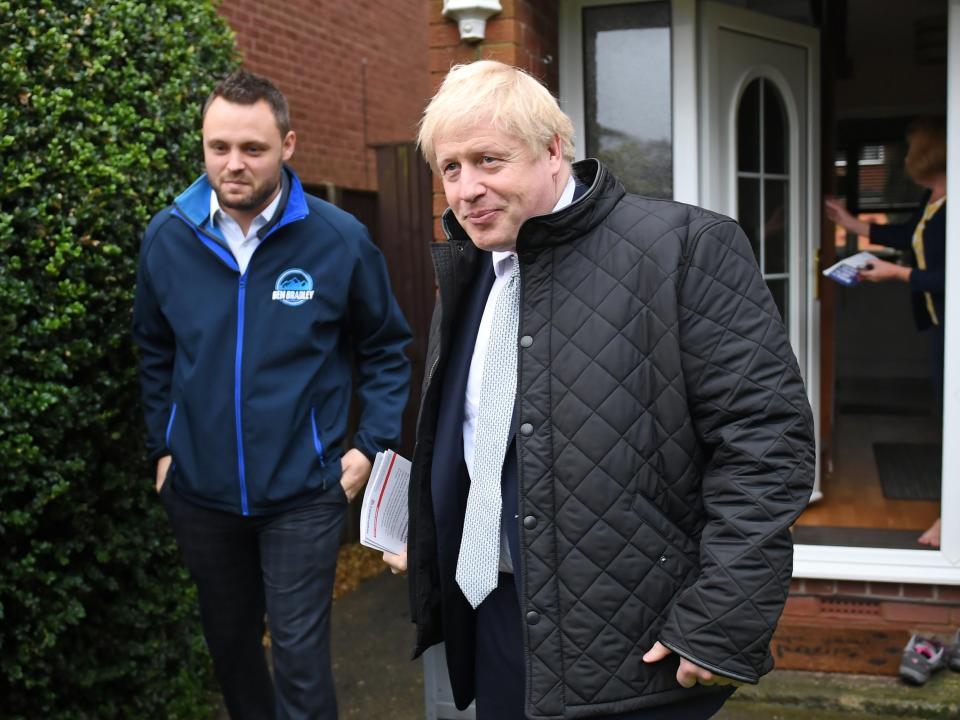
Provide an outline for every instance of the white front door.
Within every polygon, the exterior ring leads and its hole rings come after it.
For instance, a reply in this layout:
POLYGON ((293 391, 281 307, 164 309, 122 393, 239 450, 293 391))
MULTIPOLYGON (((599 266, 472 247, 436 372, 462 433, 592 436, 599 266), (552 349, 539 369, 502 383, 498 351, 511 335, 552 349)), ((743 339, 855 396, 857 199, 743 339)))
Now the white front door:
MULTIPOLYGON (((815 259, 819 241, 819 191, 816 171, 818 114, 818 30, 716 2, 700 3, 700 204, 737 219, 750 240, 761 270, 784 319, 808 389, 815 419, 819 413, 819 304, 816 294, 815 259)), ((819 497, 819 472, 813 500, 819 497)))

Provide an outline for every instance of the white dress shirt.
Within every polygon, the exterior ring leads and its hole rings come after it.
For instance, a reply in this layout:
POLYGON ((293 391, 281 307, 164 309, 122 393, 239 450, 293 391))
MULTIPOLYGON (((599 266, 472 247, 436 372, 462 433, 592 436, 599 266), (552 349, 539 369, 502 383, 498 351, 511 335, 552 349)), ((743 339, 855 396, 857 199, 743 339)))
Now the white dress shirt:
MULTIPOLYGON (((499 293, 511 276, 513 251, 494 251, 491 256, 496 277, 487 299, 478 331, 468 377, 465 396, 463 430, 463 450, 465 463, 472 481, 474 452, 481 385, 485 360, 494 312, 499 293)), ((509 552, 505 528, 501 527, 500 571, 505 572, 514 572, 509 552)), ((575 190, 575 182, 572 174, 552 212, 556 212, 571 204, 575 190)), ((516 367, 511 370, 516 373, 516 367)))
POLYGON ((240 273, 244 274, 251 257, 261 240, 257 233, 263 227, 270 222, 278 207, 282 193, 279 189, 276 196, 266 208, 253 219, 245 236, 238 222, 221 208, 215 191, 211 190, 210 197, 210 221, 212 225, 220 230, 239 267, 240 273))

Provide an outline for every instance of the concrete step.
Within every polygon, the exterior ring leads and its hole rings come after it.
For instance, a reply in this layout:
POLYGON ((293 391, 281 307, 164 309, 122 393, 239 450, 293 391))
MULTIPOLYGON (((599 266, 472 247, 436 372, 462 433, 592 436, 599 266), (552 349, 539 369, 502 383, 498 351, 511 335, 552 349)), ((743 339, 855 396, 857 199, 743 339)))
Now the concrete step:
POLYGON ((960 674, 944 670, 934 675, 930 682, 920 687, 909 686, 896 677, 850 674, 775 670, 763 679, 759 685, 740 688, 717 716, 717 720, 846 720, 853 718, 875 720, 955 720, 960 717, 960 674))

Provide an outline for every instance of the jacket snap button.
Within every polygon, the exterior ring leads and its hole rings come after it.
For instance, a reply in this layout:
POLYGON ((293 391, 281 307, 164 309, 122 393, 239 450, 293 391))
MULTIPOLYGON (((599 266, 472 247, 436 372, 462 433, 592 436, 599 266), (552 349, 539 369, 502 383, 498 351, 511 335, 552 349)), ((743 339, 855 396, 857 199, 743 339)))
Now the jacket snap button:
POLYGON ((533 342, 532 336, 528 335, 523 335, 520 340, 520 346, 524 348, 528 348, 532 346, 533 342))
POLYGON ((531 515, 529 515, 524 518, 523 524, 526 529, 534 529, 537 524, 537 518, 531 515))
POLYGON ((534 625, 538 623, 540 619, 540 614, 534 611, 529 611, 526 616, 526 620, 529 625, 534 625))
POLYGON ((533 425, 529 423, 523 423, 520 427, 520 431, 522 435, 527 436, 532 435, 533 431, 533 425))
POLYGON ((661 555, 663 556, 660 556, 659 561, 660 564, 663 564, 667 562, 667 558, 665 555, 661 555))

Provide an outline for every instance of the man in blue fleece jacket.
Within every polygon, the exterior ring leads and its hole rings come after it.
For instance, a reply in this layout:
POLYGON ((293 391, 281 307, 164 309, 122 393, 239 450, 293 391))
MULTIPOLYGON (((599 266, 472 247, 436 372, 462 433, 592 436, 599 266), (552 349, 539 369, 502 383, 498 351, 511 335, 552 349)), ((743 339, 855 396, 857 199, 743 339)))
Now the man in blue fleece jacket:
POLYGON ((232 720, 337 717, 330 658, 329 623, 334 571, 345 510, 367 480, 375 453, 398 443, 410 372, 404 349, 411 335, 391 290, 384 260, 361 224, 349 214, 305 193, 296 174, 285 165, 296 148, 286 99, 270 81, 240 69, 218 85, 203 106, 203 148, 206 173, 150 221, 141 246, 133 324, 134 337, 141 350, 141 381, 150 457, 156 464, 156 486, 189 570, 197 584, 203 629, 232 720), (360 415, 350 449, 343 453, 355 369, 360 415), (271 681, 262 645, 265 614, 269 621, 274 677, 271 681))

